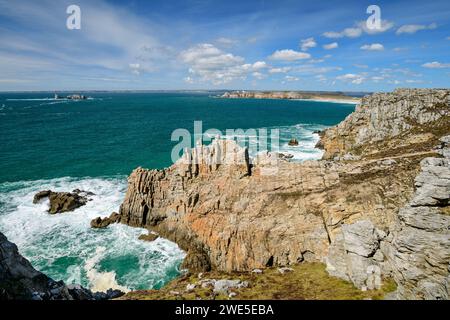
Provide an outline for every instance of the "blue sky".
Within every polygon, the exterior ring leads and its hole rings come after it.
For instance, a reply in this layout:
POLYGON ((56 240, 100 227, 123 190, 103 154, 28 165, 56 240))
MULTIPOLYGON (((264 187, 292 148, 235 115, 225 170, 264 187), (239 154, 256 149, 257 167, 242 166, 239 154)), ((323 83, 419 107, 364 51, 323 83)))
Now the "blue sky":
POLYGON ((450 69, 450 1, 380 1, 376 2, 356 1, 283 1, 222 1, 188 0, 179 1, 59 0, 0 0, 0 91, 21 90, 108 90, 131 89, 156 90, 171 89, 256 89, 301 90, 389 91, 397 87, 449 87, 450 69), (365 10, 371 3, 381 7, 382 28, 376 32, 366 28, 365 22, 369 16, 365 10), (76 3, 81 9, 81 30, 66 29, 67 7, 76 3))

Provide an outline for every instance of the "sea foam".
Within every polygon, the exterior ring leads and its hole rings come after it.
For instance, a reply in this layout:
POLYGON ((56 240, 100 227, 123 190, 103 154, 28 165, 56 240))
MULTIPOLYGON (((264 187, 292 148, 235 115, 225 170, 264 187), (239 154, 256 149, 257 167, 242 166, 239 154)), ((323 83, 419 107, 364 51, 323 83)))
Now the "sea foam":
POLYGON ((139 289, 159 288, 179 273, 178 266, 186 254, 175 244, 162 238, 150 243, 138 240, 139 235, 146 233, 146 230, 133 228, 120 224, 112 225, 106 229, 97 230, 90 228, 90 221, 97 216, 107 216, 112 212, 118 210, 126 189, 126 176, 115 178, 86 178, 82 179, 64 178, 49 180, 27 181, 0 184, 0 229, 12 242, 16 243, 21 253, 39 270, 44 272, 56 280, 63 280, 69 283, 79 283, 94 290, 105 290, 110 287, 125 291, 139 289), (93 192, 92 200, 82 207, 72 212, 53 215, 47 214, 48 200, 38 204, 32 204, 34 194, 40 190, 71 191, 76 188, 93 192))

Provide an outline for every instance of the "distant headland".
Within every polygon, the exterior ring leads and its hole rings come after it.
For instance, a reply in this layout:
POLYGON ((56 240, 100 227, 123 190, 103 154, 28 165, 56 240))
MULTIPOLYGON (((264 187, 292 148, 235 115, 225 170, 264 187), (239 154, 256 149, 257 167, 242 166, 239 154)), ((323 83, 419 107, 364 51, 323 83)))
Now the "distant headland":
POLYGON ((246 91, 242 90, 240 91, 234 91, 226 92, 219 97, 224 98, 242 98, 265 99, 278 99, 301 100, 307 100, 321 102, 348 103, 351 104, 360 104, 361 98, 340 92, 295 91, 246 91))

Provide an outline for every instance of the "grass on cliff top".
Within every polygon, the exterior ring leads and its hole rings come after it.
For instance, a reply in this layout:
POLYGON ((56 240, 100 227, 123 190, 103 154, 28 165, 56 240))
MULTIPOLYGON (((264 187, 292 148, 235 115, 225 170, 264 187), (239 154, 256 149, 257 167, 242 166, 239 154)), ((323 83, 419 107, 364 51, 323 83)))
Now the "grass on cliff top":
MULTIPOLYGON (((234 280, 238 279, 249 282, 249 288, 231 290, 238 294, 232 299, 253 300, 350 300, 373 299, 382 299, 388 293, 396 290, 396 284, 390 279, 385 280, 381 289, 372 291, 361 291, 348 282, 328 275, 323 264, 319 263, 303 263, 292 267, 294 271, 283 274, 279 273, 278 268, 270 268, 264 269, 262 274, 244 273, 225 273, 214 271, 203 274, 202 279, 227 279, 234 280)), ((214 299, 221 300, 230 298, 224 295, 214 295, 211 288, 203 288, 198 285, 192 292, 186 292, 186 285, 196 283, 201 279, 196 275, 186 275, 174 280, 163 288, 159 290, 137 291, 128 293, 120 299, 139 300, 172 300, 176 299, 187 300, 193 300, 200 299, 205 300, 214 299)))

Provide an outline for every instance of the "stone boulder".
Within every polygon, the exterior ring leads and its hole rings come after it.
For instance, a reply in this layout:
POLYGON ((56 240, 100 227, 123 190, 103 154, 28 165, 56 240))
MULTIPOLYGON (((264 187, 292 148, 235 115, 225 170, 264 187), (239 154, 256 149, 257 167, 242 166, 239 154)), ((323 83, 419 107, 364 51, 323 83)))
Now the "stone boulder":
POLYGON ((120 222, 120 216, 118 213, 114 212, 108 217, 103 218, 99 217, 98 217, 92 220, 90 223, 91 228, 95 228, 99 229, 108 227, 111 224, 120 222))
POLYGON ((383 256, 379 250, 380 246, 380 241, 387 236, 382 230, 378 230, 369 220, 362 220, 351 224, 342 225, 341 233, 337 235, 334 241, 330 246, 329 253, 326 259, 327 271, 332 275, 354 283, 354 285, 362 289, 368 288, 375 289, 381 281, 381 272, 378 271, 383 260, 383 256))
POLYGON ((147 234, 143 234, 138 237, 138 239, 144 241, 148 242, 152 242, 159 238, 159 236, 157 234, 153 233, 149 233, 147 234))
POLYGON ((72 192, 54 192, 50 190, 41 191, 36 194, 33 199, 33 203, 36 204, 46 198, 50 199, 49 200, 49 207, 48 211, 50 214, 54 214, 72 211, 84 205, 89 201, 90 201, 89 196, 93 195, 93 193, 80 190, 77 189, 72 192))

